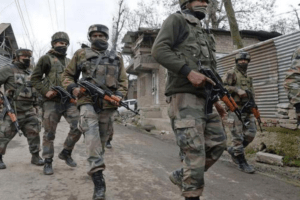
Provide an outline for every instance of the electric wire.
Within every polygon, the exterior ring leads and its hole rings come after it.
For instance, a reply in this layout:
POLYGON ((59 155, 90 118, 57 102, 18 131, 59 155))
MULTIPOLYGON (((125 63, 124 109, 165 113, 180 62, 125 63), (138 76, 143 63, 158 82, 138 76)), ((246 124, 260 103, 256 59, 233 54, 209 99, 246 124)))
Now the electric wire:
POLYGON ((50 5, 50 1, 48 0, 48 4, 50 15, 52 27, 53 32, 54 32, 54 28, 52 14, 50 5))
POLYGON ((32 25, 29 14, 27 7, 26 2, 27 1, 23 0, 24 2, 26 12, 28 19, 28 20, 32 34, 33 38, 35 38, 35 35, 33 30, 32 25))
POLYGON ((65 8, 65 0, 63 0, 64 14, 64 31, 66 31, 66 21, 65 8))
MULTIPOLYGON (((31 44, 29 36, 27 27, 23 17, 21 9, 18 3, 19 3, 18 0, 15 0, 15 3, 20 17, 22 24, 25 34, 27 37, 30 44, 31 44)), ((25 39, 24 34, 23 36, 24 42, 27 49, 27 43, 25 39)))
POLYGON ((55 9, 56 19, 57 28, 59 31, 59 27, 58 18, 57 11, 56 0, 54 0, 55 9))

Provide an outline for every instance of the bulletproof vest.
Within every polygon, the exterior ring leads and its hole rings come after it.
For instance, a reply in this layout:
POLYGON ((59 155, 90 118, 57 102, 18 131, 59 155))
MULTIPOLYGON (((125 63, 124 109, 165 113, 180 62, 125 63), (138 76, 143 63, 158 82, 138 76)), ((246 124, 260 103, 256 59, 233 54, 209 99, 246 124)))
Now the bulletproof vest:
MULTIPOLYGON (((71 59, 65 58, 65 65, 62 64, 57 57, 51 54, 47 54, 50 60, 51 65, 51 69, 50 67, 48 74, 46 74, 47 79, 46 82, 49 80, 50 80, 52 85, 57 86, 62 86, 61 80, 61 76, 66 66, 69 64, 70 60, 71 59)), ((49 86, 50 88, 50 85, 49 86)))
POLYGON ((30 81, 30 76, 31 72, 27 70, 24 70, 19 68, 15 65, 12 65, 11 64, 14 75, 14 81, 16 85, 16 89, 13 94, 13 99, 16 101, 29 101, 34 102, 36 99, 36 91, 33 87, 30 81))
POLYGON ((216 58, 215 53, 216 49, 214 36, 213 35, 208 33, 205 29, 203 29, 200 23, 200 21, 195 21, 195 18, 188 14, 182 13, 181 13, 184 18, 188 21, 187 25, 189 29, 189 34, 185 40, 180 44, 175 47, 174 50, 176 54, 180 54, 182 53, 187 57, 189 58, 190 56, 194 57, 193 60, 198 59, 196 60, 200 60, 203 66, 208 67, 214 71, 216 70, 211 67, 216 65, 216 58))
POLYGON ((99 53, 89 48, 85 48, 86 57, 86 61, 84 61, 81 65, 82 77, 92 79, 92 83, 93 82, 99 85, 106 85, 108 88, 117 90, 118 86, 118 80, 120 68, 120 62, 119 58, 115 53, 114 51, 107 51, 103 53, 99 53))
MULTIPOLYGON (((252 77, 250 77, 244 76, 235 66, 234 71, 236 75, 236 83, 235 87, 239 88, 239 89, 252 91, 253 90, 252 85, 252 77)), ((234 99, 237 101, 244 103, 246 103, 248 99, 246 98, 240 99, 237 94, 236 96, 235 94, 234 99)))

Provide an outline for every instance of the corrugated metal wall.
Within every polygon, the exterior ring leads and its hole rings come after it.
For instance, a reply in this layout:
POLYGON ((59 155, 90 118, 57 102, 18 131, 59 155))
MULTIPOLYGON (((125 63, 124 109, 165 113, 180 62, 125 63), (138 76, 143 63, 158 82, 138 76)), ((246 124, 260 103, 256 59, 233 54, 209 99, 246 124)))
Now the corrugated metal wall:
POLYGON ((293 53, 298 46, 300 46, 300 31, 297 31, 297 32, 287 35, 276 38, 274 38, 274 42, 277 50, 278 66, 279 79, 278 83, 279 93, 279 103, 287 103, 289 102, 287 96, 287 95, 283 86, 283 84, 285 77, 286 73, 285 73, 290 66, 291 64, 291 57, 293 53))
MULTIPOLYGON (((276 53, 276 48, 273 40, 269 40, 264 42, 263 42, 244 48, 244 50, 249 52, 252 56, 252 60, 248 67, 248 75, 253 78, 253 83, 255 91, 255 99, 260 111, 263 118, 276 118, 278 99, 278 63, 276 53)), ((218 60, 218 71, 222 77, 225 73, 227 71, 235 66, 235 52, 219 59, 218 60)))
POLYGON ((0 56, 0 67, 4 66, 12 62, 12 60, 8 58, 1 55, 0 56))

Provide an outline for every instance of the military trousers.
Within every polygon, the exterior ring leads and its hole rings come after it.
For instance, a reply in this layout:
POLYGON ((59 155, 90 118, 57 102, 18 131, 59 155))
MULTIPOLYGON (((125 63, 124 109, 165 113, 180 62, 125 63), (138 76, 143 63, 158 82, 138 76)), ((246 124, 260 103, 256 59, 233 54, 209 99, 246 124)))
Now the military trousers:
POLYGON ((74 147, 77 141, 80 139, 82 132, 78 129, 79 111, 76 106, 70 103, 63 109, 59 102, 50 101, 46 101, 43 105, 43 125, 44 129, 43 144, 43 158, 53 158, 54 154, 54 142, 57 126, 62 116, 66 119, 70 126, 70 130, 66 139, 64 143, 64 148, 68 150, 73 150, 74 147))
POLYGON ((85 142, 87 157, 88 164, 88 168, 87 173, 90 175, 100 170, 104 170, 105 168, 104 156, 105 148, 105 144, 108 139, 109 135, 108 129, 110 120, 116 109, 108 109, 104 110, 99 113, 96 113, 93 106, 90 104, 80 105, 80 115, 79 126, 80 130, 84 133, 85 137, 85 142))
POLYGON ((233 151, 236 157, 238 155, 244 154, 244 148, 248 146, 254 139, 257 131, 257 128, 255 123, 255 119, 253 114, 242 114, 242 118, 244 121, 250 123, 245 127, 244 128, 242 123, 235 114, 236 113, 229 112, 228 115, 227 123, 231 133, 232 139, 233 151))
MULTIPOLYGON (((29 146, 29 150, 31 154, 36 153, 40 151, 40 138, 39 134, 41 127, 40 121, 39 120, 36 114, 34 109, 32 109, 26 112, 18 112, 17 115, 19 126, 23 134, 27 139, 29 146)), ((0 128, 0 154, 3 155, 5 154, 8 143, 15 137, 16 133, 16 129, 8 115, 7 114, 1 123, 0 128)))
POLYGON ((226 138, 219 114, 215 111, 211 114, 205 114, 205 98, 200 98, 195 95, 187 93, 179 93, 171 96, 170 105, 168 112, 171 122, 172 127, 176 137, 177 144, 185 155, 183 162, 182 196, 187 197, 194 197, 201 196, 204 186, 204 172, 208 170, 220 157, 226 147, 226 138))
POLYGON ((109 141, 113 140, 114 130, 113 123, 115 118, 114 117, 115 112, 114 112, 109 121, 108 130, 108 135, 109 135, 108 139, 109 141))

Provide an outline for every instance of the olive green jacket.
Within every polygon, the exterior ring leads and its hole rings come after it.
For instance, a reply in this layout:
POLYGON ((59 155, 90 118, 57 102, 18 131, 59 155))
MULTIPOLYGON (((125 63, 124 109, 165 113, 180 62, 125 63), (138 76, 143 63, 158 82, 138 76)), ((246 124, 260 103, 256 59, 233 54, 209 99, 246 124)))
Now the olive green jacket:
POLYGON ((204 88, 197 88, 193 86, 187 78, 187 76, 191 70, 198 71, 198 67, 195 61, 195 59, 200 60, 202 64, 205 68, 211 68, 214 72, 216 68, 215 45, 215 41, 213 35, 207 33, 202 27, 200 20, 195 17, 187 10, 178 13, 172 14, 165 20, 152 48, 152 55, 156 60, 159 63, 168 70, 168 79, 166 85, 166 90, 165 94, 168 96, 177 93, 191 93, 202 97, 206 97, 204 88), (194 56, 194 59, 190 58, 194 56))

